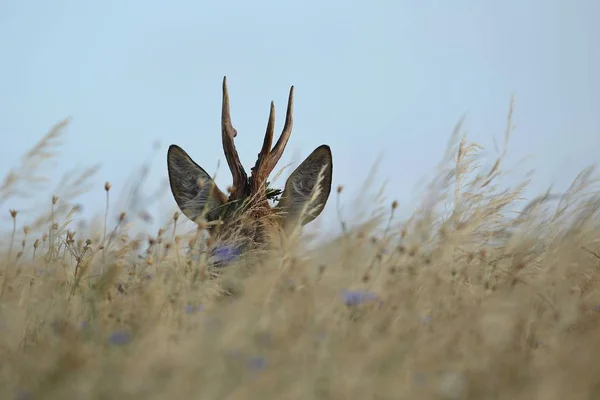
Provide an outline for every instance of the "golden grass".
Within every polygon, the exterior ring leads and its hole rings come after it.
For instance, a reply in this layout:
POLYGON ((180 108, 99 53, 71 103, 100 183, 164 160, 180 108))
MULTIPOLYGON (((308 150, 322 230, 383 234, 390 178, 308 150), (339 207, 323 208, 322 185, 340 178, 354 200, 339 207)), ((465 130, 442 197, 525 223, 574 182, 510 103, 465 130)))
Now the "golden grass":
MULTIPOLYGON (((21 225, 18 210, 10 211, 14 224, 0 256, 0 398, 5 399, 168 399, 558 399, 600 399, 600 292, 597 288, 600 268, 599 194, 593 169, 585 170, 564 195, 546 193, 523 206, 518 200, 527 183, 504 189, 496 183, 503 172, 504 150, 490 171, 480 166, 479 147, 458 136, 460 125, 436 176, 424 194, 420 209, 405 222, 396 219, 397 202, 378 209, 367 219, 342 214, 343 234, 309 249, 303 241, 290 242, 265 258, 246 259, 228 268, 218 279, 208 279, 206 258, 194 232, 179 233, 180 218, 144 239, 132 235, 126 209, 116 225, 108 219, 86 232, 75 232, 72 227, 78 211, 66 195, 48 198, 48 211, 27 227, 21 225)), ((0 190, 0 213, 10 213, 1 204, 35 180, 37 167, 64 123, 59 125, 25 159, 23 166, 8 175, 0 190)), ((71 195, 78 193, 90 174, 82 173, 71 179, 71 195)), ((107 209, 112 188, 106 184, 107 209)), ((345 195, 341 187, 332 197, 345 195)), ((510 132, 510 114, 506 142, 510 132)))

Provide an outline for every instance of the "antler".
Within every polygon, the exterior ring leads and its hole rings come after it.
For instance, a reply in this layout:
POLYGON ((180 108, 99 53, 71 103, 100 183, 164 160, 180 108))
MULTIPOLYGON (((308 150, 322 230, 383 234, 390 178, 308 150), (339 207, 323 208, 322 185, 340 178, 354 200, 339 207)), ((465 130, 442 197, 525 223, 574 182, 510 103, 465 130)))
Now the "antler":
POLYGON ((222 118, 221 124, 222 134, 222 142, 225 155, 229 168, 232 174, 233 180, 231 195, 233 199, 241 198, 247 189, 248 181, 247 175, 240 160, 234 143, 234 139, 237 135, 236 129, 232 126, 230 114, 229 96, 227 86, 226 77, 224 77, 223 82, 222 118))
POLYGON ((284 151, 292 131, 293 123, 293 101, 294 87, 290 87, 286 117, 283 130, 275 146, 271 149, 274 134, 275 114, 274 102, 271 102, 270 113, 263 145, 255 165, 252 169, 251 189, 253 193, 258 193, 263 190, 266 190, 264 183, 280 159, 284 151))

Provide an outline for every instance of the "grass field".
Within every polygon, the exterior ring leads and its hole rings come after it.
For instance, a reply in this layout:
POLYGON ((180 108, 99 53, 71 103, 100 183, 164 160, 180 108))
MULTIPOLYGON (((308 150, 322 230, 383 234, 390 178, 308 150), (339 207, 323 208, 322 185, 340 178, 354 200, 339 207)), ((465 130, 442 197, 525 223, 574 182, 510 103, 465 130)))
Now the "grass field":
MULTIPOLYGON (((3 235, 0 256, 0 399, 399 399, 600 399, 600 215, 600 196, 594 169, 583 170, 566 193, 542 193, 537 199, 519 199, 528 182, 509 188, 498 183, 503 174, 503 154, 490 170, 479 166, 479 148, 458 135, 421 200, 421 208, 406 221, 395 217, 397 203, 384 204, 368 219, 342 214, 343 234, 307 247, 307 240, 292 241, 262 258, 241 258, 216 279, 208 279, 207 261, 195 231, 174 228, 186 218, 174 216, 169 226, 141 237, 130 232, 134 220, 124 211, 120 224, 110 219, 76 232, 77 209, 66 196, 47 199, 47 212, 24 227, 18 212, 3 205, 35 180, 47 149, 65 126, 61 123, 25 156, 23 165, 0 179, 0 213, 11 216, 14 228, 3 235)), ((85 172, 73 180, 71 194, 77 194, 87 178, 85 172)), ((329 202, 332 208, 345 191, 334 188, 329 202)), ((111 188, 107 184, 106 197, 110 209, 111 188)))

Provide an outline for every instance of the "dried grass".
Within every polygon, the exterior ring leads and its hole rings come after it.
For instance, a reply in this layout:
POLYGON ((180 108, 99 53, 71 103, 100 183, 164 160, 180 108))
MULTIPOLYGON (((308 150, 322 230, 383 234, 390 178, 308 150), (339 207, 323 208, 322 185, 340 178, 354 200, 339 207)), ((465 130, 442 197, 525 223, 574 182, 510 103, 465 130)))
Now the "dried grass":
MULTIPOLYGON (((88 231, 73 232, 78 210, 69 201, 92 175, 86 172, 71 176, 71 188, 48 202, 49 213, 23 229, 17 209, 10 214, 14 224, 1 255, 0 332, 0 397, 26 399, 102 398, 303 399, 600 399, 600 292, 597 284, 600 273, 600 198, 593 169, 584 170, 565 194, 545 193, 513 212, 528 182, 504 189, 498 185, 511 128, 511 106, 504 148, 490 171, 480 167, 480 147, 460 137, 458 125, 448 150, 416 213, 400 223, 392 217, 398 206, 395 202, 362 218, 344 215, 342 235, 316 246, 289 239, 267 259, 246 258, 213 280, 206 273, 208 258, 203 255, 195 232, 178 233, 177 215, 155 235, 130 236, 131 222, 125 209, 115 225, 108 220, 88 231)), ((4 200, 21 193, 38 180, 39 163, 51 155, 47 145, 65 125, 60 123, 24 160, 22 167, 8 174, 0 189, 0 213, 4 200)), ((111 190, 106 189, 108 215, 111 190)))

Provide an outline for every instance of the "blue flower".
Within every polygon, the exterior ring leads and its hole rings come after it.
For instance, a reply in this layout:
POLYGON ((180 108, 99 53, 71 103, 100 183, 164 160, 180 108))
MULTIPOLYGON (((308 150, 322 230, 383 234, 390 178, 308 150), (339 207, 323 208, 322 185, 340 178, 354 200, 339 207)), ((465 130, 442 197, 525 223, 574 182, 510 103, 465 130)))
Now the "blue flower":
POLYGON ((37 268, 37 270, 38 274, 42 277, 47 276, 54 276, 55 274, 55 269, 53 268, 37 268))
POLYGON ((342 292, 342 296, 344 303, 348 306, 355 306, 365 302, 378 299, 378 297, 375 293, 371 292, 361 291, 350 291, 346 290, 342 292))
POLYGON ((185 313, 187 314, 191 314, 202 311, 203 310, 203 306, 202 305, 194 306, 190 304, 187 304, 184 309, 185 313))
POLYGON ((88 333, 92 332, 92 328, 91 324, 87 321, 83 321, 79 323, 79 327, 83 332, 88 333))
POLYGON ((94 333, 94 331, 92 325, 87 321, 83 321, 79 323, 79 327, 82 334, 85 339, 90 339, 94 333))
POLYGON ((239 255, 239 250, 234 246, 226 245, 215 247, 212 251, 212 255, 214 258, 216 263, 229 263, 235 260, 239 255))
POLYGON ((266 368, 267 366, 267 359, 261 356, 252 356, 248 361, 248 367, 252 370, 262 370, 266 368))
POLYGON ((131 336, 128 332, 122 331, 116 331, 111 334, 109 338, 109 342, 113 345, 118 345, 116 346, 124 345, 130 342, 131 338, 131 336))

